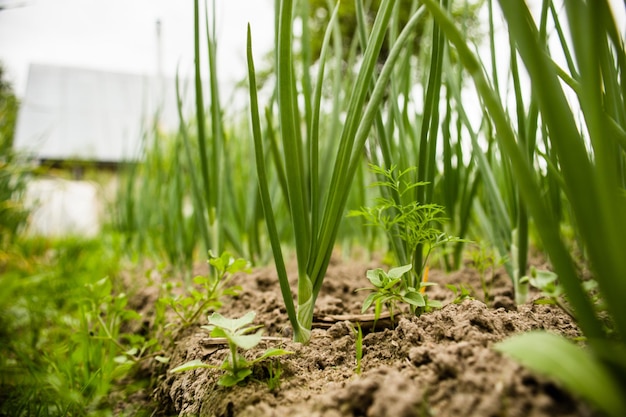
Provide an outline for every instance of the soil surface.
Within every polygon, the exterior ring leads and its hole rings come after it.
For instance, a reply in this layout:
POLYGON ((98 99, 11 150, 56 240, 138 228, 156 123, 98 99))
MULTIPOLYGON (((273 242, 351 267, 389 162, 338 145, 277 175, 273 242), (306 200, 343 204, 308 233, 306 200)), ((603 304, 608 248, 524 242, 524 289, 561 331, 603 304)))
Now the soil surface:
POLYGON ((200 325, 206 324, 206 316, 197 326, 180 331, 172 345, 169 364, 160 370, 159 384, 152 396, 159 405, 155 415, 277 417, 329 417, 352 416, 384 417, 441 416, 597 416, 587 405, 574 398, 557 384, 524 368, 493 349, 494 344, 513 334, 541 329, 570 337, 580 336, 579 330, 571 318, 557 307, 531 303, 539 296, 531 291, 528 304, 515 305, 510 281, 504 272, 496 272, 490 281, 489 299, 485 301, 479 273, 470 263, 458 272, 448 274, 432 269, 428 280, 439 285, 427 288, 429 297, 444 302, 444 308, 416 317, 406 313, 396 319, 395 325, 384 328, 384 322, 379 323, 374 331, 365 331, 362 340, 363 350, 360 374, 356 372, 355 334, 353 321, 345 320, 346 316, 359 314, 368 291, 354 292, 358 288, 369 287, 365 271, 380 266, 377 262, 340 261, 333 259, 316 305, 314 331, 308 345, 293 343, 289 337, 289 327, 274 268, 267 267, 234 277, 232 281, 243 288, 237 297, 225 300, 219 313, 235 319, 252 310, 257 312, 255 323, 264 326, 264 335, 273 337, 245 355, 255 357, 269 347, 279 347, 295 352, 291 355, 268 359, 255 367, 252 380, 229 389, 216 384, 222 370, 200 369, 179 373, 166 372, 180 364, 196 359, 219 366, 229 352, 226 346, 214 344, 200 325), (472 298, 454 304, 455 295, 445 284, 464 285, 472 290, 472 298), (269 369, 281 371, 280 386, 271 390, 268 386, 269 369))

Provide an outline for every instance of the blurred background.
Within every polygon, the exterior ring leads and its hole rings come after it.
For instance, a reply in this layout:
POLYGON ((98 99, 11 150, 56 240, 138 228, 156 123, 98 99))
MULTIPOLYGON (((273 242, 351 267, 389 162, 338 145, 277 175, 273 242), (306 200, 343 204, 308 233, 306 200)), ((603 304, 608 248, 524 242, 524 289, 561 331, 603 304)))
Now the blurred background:
MULTIPOLYGON (((94 235, 99 229, 101 205, 98 201, 100 192, 91 184, 74 181, 82 179, 85 162, 115 169, 120 162, 137 159, 143 139, 157 117, 158 128, 164 132, 175 133, 179 125, 175 86, 175 75, 180 76, 185 116, 193 116, 193 93, 194 45, 193 3, 170 0, 0 0, 0 61, 3 85, 11 89, 19 104, 12 146, 20 153, 45 166, 63 167, 64 171, 48 171, 30 184, 26 193, 27 200, 38 207, 31 217, 32 230, 46 235, 72 233, 94 235), (73 181, 60 181, 68 169, 73 172, 73 181)), ((229 110, 237 111, 245 105, 245 90, 236 95, 236 85, 245 80, 246 69, 245 54, 246 24, 250 22, 255 34, 255 53, 258 63, 270 52, 273 41, 273 0, 233 0, 216 3, 215 13, 209 9, 209 19, 215 19, 218 71, 222 101, 229 110)), ((203 78, 210 77, 205 55, 203 78)), ((206 50, 206 36, 201 36, 201 50, 206 50)))

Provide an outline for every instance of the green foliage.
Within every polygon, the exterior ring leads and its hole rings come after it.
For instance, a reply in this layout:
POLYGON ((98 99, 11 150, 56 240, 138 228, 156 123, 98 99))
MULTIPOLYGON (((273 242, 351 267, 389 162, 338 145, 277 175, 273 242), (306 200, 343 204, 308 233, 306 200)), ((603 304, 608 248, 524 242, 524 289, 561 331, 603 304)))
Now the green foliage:
POLYGON ((0 64, 0 158, 10 153, 13 143, 15 127, 19 105, 18 99, 14 94, 11 85, 5 80, 4 68, 2 64, 0 64))
POLYGON ((196 212, 191 209, 188 190, 190 186, 189 173, 193 168, 183 157, 181 140, 179 136, 166 134, 158 128, 157 116, 150 130, 145 133, 142 145, 143 149, 141 162, 125 164, 119 172, 120 182, 111 220, 113 229, 123 234, 127 252, 136 256, 166 258, 172 269, 188 274, 191 269, 198 243, 196 212))
POLYGON ((30 172, 25 163, 12 149, 15 126, 19 105, 18 101, 9 83, 4 80, 4 68, 0 64, 0 273, 2 266, 3 259, 10 244, 14 242, 20 229, 25 225, 28 215, 21 200, 30 172))
MULTIPOLYGON (((577 322, 587 338, 588 350, 573 346, 563 339, 545 334, 516 336, 505 343, 506 350, 526 364, 551 376, 586 398, 609 415, 618 416, 626 414, 626 405, 621 394, 626 390, 626 362, 623 358, 626 350, 626 308, 622 298, 626 290, 626 258, 622 255, 626 242, 626 210, 624 162, 626 158, 625 94, 623 72, 626 56, 623 36, 617 26, 611 6, 606 0, 590 3, 578 0, 564 3, 564 11, 557 11, 551 1, 543 1, 540 20, 535 20, 524 0, 503 0, 499 2, 509 29, 512 56, 521 57, 531 80, 534 116, 527 119, 536 130, 536 117, 540 115, 547 134, 544 141, 550 157, 545 158, 558 190, 557 195, 563 194, 573 216, 573 223, 606 306, 604 314, 611 318, 609 325, 605 326, 586 290, 559 224, 562 215, 554 211, 557 199, 546 200, 537 170, 531 163, 529 145, 533 143, 521 129, 527 126, 521 117, 515 130, 498 91, 494 91, 495 80, 488 78, 483 66, 447 12, 434 0, 423 1, 456 49, 460 60, 471 76, 483 103, 497 131, 496 140, 515 179, 523 209, 532 217, 545 249, 576 316, 577 322), (558 35, 560 51, 566 57, 567 71, 555 63, 546 46, 547 17, 550 13, 558 35), (563 20, 573 30, 569 39, 562 35, 563 20)), ((518 94, 518 110, 524 106, 518 94)))
MULTIPOLYGON (((618 385, 614 381, 615 375, 603 365, 601 360, 589 350, 573 343, 562 337, 543 332, 529 332, 506 340, 496 345, 496 349, 508 355, 529 368, 562 382, 567 389, 587 400, 596 407, 610 416, 621 416, 626 408, 626 401, 618 385)), ((626 353, 618 350, 622 354, 626 353)))
POLYGON ((92 284, 86 284, 87 294, 83 306, 83 328, 88 335, 92 337, 94 346, 100 344, 107 349, 118 353, 113 359, 111 375, 125 375, 136 364, 149 358, 155 357, 162 362, 167 362, 167 359, 157 354, 162 350, 157 339, 152 332, 147 336, 131 332, 121 333, 121 329, 141 320, 142 316, 134 310, 127 307, 129 296, 125 293, 114 294, 110 278, 106 277, 92 284))
POLYGON ((472 295, 471 289, 462 284, 458 285, 452 284, 446 284, 446 287, 453 292, 455 297, 452 303, 459 304, 466 300, 475 299, 472 295))
MULTIPOLYGON (((355 36, 358 32, 357 9, 354 1, 309 0, 308 9, 308 24, 310 28, 311 48, 311 55, 314 60, 318 58, 320 54, 326 25, 332 12, 333 7, 338 3, 338 25, 340 29, 342 49, 348 52, 352 47, 355 36)), ((397 32, 405 26, 410 16, 406 11, 411 11, 414 5, 414 0, 400 0, 396 3, 397 17, 393 22, 393 31, 397 32)), ((428 20, 424 19, 416 28, 416 35, 413 42, 414 54, 419 55, 421 42, 427 35, 428 20)), ((365 1, 367 21, 371 24, 381 7, 382 0, 365 1)), ((381 51, 380 60, 383 61, 389 54, 389 42, 385 42, 381 51)), ((478 1, 469 5, 470 13, 475 15, 482 2, 478 1)), ((467 23, 473 28, 471 33, 476 33, 478 20, 474 17, 472 21, 467 23)), ((453 13, 460 19, 463 15, 463 10, 457 6, 453 13)))
POLYGON ((557 304, 557 300, 564 295, 563 287, 558 284, 558 275, 551 271, 545 270, 539 270, 534 267, 530 267, 530 274, 523 278, 532 286, 540 290, 543 296, 549 300, 553 304, 557 304))
POLYGON ((434 308, 440 308, 442 304, 438 301, 428 299, 427 295, 422 293, 419 289, 437 284, 426 282, 421 282, 419 288, 412 287, 409 280, 405 276, 412 268, 412 264, 402 266, 393 268, 386 272, 380 268, 367 271, 367 277, 373 286, 373 288, 363 288, 358 290, 366 290, 373 291, 365 300, 362 307, 362 312, 366 312, 373 304, 375 313, 375 320, 379 319, 383 305, 389 310, 392 322, 394 321, 394 312, 397 308, 397 303, 402 302, 408 304, 413 312, 419 314, 423 312, 427 312, 434 308))
MULTIPOLYGON (((252 311, 237 319, 231 319, 224 317, 218 313, 214 313, 208 318, 209 326, 201 326, 210 332, 210 336, 216 338, 225 338, 230 351, 230 356, 225 359, 221 366, 215 366, 206 364, 199 360, 194 360, 173 368, 170 372, 181 372, 200 368, 219 369, 226 371, 218 381, 218 385, 230 387, 242 382, 251 375, 253 365, 270 357, 279 356, 294 353, 278 348, 268 349, 259 356, 251 360, 246 359, 238 350, 250 350, 259 344, 262 339, 262 331, 259 326, 251 325, 257 313, 252 311)), ((275 372, 272 378, 276 378, 275 372)))
MULTIPOLYGON (((570 308, 564 288, 559 282, 558 275, 552 271, 546 270, 540 270, 531 265, 529 275, 521 278, 531 286, 541 291, 541 299, 535 300, 535 304, 547 304, 556 305, 572 317, 575 318, 575 312, 570 308)), ((598 312, 606 310, 606 306, 598 290, 598 282, 592 279, 583 282, 583 286, 585 290, 589 295, 598 312)))
POLYGON ((280 390, 282 372, 282 368, 280 363, 277 359, 276 361, 268 361, 267 366, 266 364, 266 369, 268 373, 267 382, 267 386, 270 392, 274 392, 280 390))
MULTIPOLYGON (((341 42, 344 50, 348 51, 355 39, 355 36, 358 32, 357 9, 354 1, 342 1, 342 2, 322 0, 310 0, 308 10, 309 14, 308 16, 311 35, 311 53, 313 60, 319 57, 322 46, 324 32, 333 8, 338 4, 338 25, 340 29, 341 37, 341 42)), ((368 2, 367 18, 370 26, 381 7, 381 0, 374 0, 368 2)), ((413 0, 399 0, 396 7, 406 10, 411 10, 413 0)), ((408 18, 408 14, 403 14, 402 18, 395 22, 398 26, 396 30, 403 27, 407 22, 408 18)), ((379 59, 383 62, 389 51, 388 45, 383 45, 379 59)), ((424 32, 423 22, 416 29, 420 35, 424 32)))
MULTIPOLYGON (((201 292, 191 287, 188 295, 182 295, 176 296, 171 294, 160 298, 159 302, 169 306, 182 321, 182 325, 186 327, 195 323, 197 319, 209 309, 218 310, 222 304, 221 299, 225 296, 236 296, 242 287, 228 285, 234 274, 241 272, 249 272, 249 263, 243 258, 235 258, 228 252, 224 252, 218 257, 210 253, 208 262, 211 267, 210 273, 205 276, 197 276, 193 279, 193 283, 201 288, 201 292)), ((169 293, 173 289, 171 284, 165 284, 169 293)))
POLYGON ((477 248, 472 249, 470 252, 470 258, 474 267, 478 272, 480 276, 481 286, 483 294, 483 299, 485 304, 489 305, 491 301, 491 291, 496 268, 504 263, 504 259, 496 255, 493 250, 490 249, 483 244, 479 244, 477 248))
MULTIPOLYGON (((294 1, 285 0, 277 3, 276 15, 277 27, 276 49, 277 53, 277 99, 282 151, 276 164, 287 171, 284 200, 287 204, 293 228, 298 270, 297 312, 294 304, 282 254, 269 187, 256 86, 256 77, 252 55, 252 37, 250 27, 248 31, 248 65, 252 126, 262 203, 284 300, 296 341, 305 342, 309 340, 315 301, 323 283, 347 200, 349 190, 362 159, 362 151, 383 99, 386 85, 392 74, 395 63, 422 12, 415 13, 396 41, 379 75, 375 74, 376 64, 395 1, 385 2, 378 14, 368 42, 364 43, 364 52, 355 81, 349 83, 346 97, 350 97, 346 108, 347 120, 343 123, 335 155, 331 161, 330 182, 325 182, 326 170, 320 170, 320 122, 321 90, 324 78, 324 59, 321 59, 315 94, 310 87, 310 62, 305 61, 311 54, 303 53, 304 113, 299 107, 296 74, 294 70, 293 30, 294 1), (300 126, 305 126, 306 138, 300 126), (376 80, 371 91, 372 80, 376 80)), ((302 42, 306 52, 310 45, 306 42, 302 42)), ((330 34, 331 24, 325 33, 330 34)))
MULTIPOLYGON (((108 395, 122 379, 132 374, 134 367, 127 359, 144 358, 158 347, 148 340, 138 340, 134 334, 120 330, 136 320, 136 313, 126 307, 128 296, 123 294, 114 283, 119 271, 119 262, 116 253, 117 242, 103 237, 99 240, 68 239, 51 241, 42 239, 18 239, 7 253, 0 280, 0 389, 0 414, 20 416, 54 415, 108 415, 111 406, 108 402, 108 395), (100 280, 104 275, 112 278, 100 280)), ((130 393, 146 383, 140 379, 126 387, 130 393)))
POLYGON ((371 207, 363 207, 359 210, 353 210, 349 212, 349 216, 361 216, 365 218, 367 225, 379 226, 387 233, 397 259, 402 259, 405 254, 411 254, 411 265, 414 270, 413 277, 407 280, 407 285, 416 289, 420 283, 431 252, 436 248, 451 242, 457 242, 462 239, 450 236, 440 230, 440 226, 447 220, 443 216, 445 212, 444 208, 436 204, 422 204, 416 201, 410 201, 411 194, 418 187, 426 185, 422 182, 414 182, 410 180, 410 174, 416 168, 410 168, 396 173, 397 166, 393 165, 388 169, 371 164, 371 169, 381 180, 371 185, 381 187, 383 196, 376 199, 376 205, 371 207), (415 255, 417 248, 425 247, 425 253, 419 265, 415 265, 416 259, 415 255), (400 238, 401 246, 396 243, 396 238, 400 238), (399 197, 395 199, 391 198, 394 194, 399 197))
POLYGON ((362 370, 361 365, 363 354, 363 334, 362 329, 359 323, 357 321, 356 328, 354 329, 356 338, 355 341, 355 360, 356 362, 355 373, 360 376, 362 370))

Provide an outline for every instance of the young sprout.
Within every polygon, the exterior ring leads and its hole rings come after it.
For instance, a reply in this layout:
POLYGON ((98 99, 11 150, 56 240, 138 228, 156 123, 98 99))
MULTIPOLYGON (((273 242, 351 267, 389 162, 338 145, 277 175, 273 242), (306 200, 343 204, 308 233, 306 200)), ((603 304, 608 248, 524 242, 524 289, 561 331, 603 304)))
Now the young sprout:
POLYGON ((174 368, 169 372, 181 372, 200 368, 221 369, 226 371, 218 381, 218 385, 228 387, 233 386, 243 381, 251 375, 253 365, 269 357, 292 354, 292 352, 277 348, 268 349, 255 359, 249 360, 239 353, 239 349, 246 350, 252 349, 262 341, 262 332, 257 325, 251 325, 257 313, 252 311, 237 319, 226 318, 218 313, 213 313, 209 318, 209 326, 201 326, 210 332, 210 337, 225 338, 230 350, 230 354, 220 366, 206 364, 196 359, 174 368))
MULTIPOLYGON (((413 199, 413 194, 416 188, 428 185, 424 182, 416 182, 411 179, 411 173, 415 170, 415 166, 399 172, 394 164, 388 169, 370 163, 370 168, 381 180, 371 184, 380 188, 382 196, 376 199, 376 205, 372 207, 362 207, 358 210, 351 210, 347 216, 352 217, 359 216, 365 218, 366 224, 381 227, 386 233, 391 243, 397 261, 403 263, 410 262, 413 267, 406 270, 402 275, 407 274, 403 279, 403 287, 413 302, 409 303, 412 312, 420 314, 419 307, 427 307, 419 297, 411 295, 407 288, 422 288, 421 284, 428 273, 427 266, 430 255, 433 250, 448 243, 466 241, 442 232, 441 227, 447 220, 444 216, 445 212, 444 207, 436 204, 423 204, 413 199)), ((393 284, 398 285, 399 281, 393 284)))
POLYGON ((355 374, 360 375, 362 370, 361 365, 363 353, 363 334, 362 329, 358 321, 354 329, 356 337, 355 344, 355 355, 356 361, 355 374))
POLYGON ((362 312, 364 312, 374 304, 375 316, 375 322, 380 316, 383 306, 387 307, 392 323, 394 320, 394 313, 398 302, 403 302, 408 304, 413 307, 415 311, 419 311, 441 307, 441 303, 435 300, 428 300, 427 296, 420 291, 424 287, 434 285, 433 283, 424 282, 420 283, 420 288, 417 289, 409 286, 404 276, 412 269, 412 264, 402 266, 393 268, 386 272, 380 268, 367 271, 367 277, 373 286, 373 288, 361 288, 356 291, 367 290, 372 292, 363 303, 362 312))
POLYGON ((218 309, 221 305, 221 298, 224 296, 236 296, 241 289, 241 286, 230 286, 228 285, 235 273, 242 272, 250 272, 249 262, 242 258, 235 258, 229 252, 225 251, 220 256, 216 256, 209 252, 209 258, 208 262, 212 269, 210 274, 197 276, 193 280, 194 283, 202 288, 202 292, 191 288, 189 296, 168 296, 162 297, 159 301, 172 308, 177 315, 186 327, 196 322, 200 315, 211 309, 218 309))

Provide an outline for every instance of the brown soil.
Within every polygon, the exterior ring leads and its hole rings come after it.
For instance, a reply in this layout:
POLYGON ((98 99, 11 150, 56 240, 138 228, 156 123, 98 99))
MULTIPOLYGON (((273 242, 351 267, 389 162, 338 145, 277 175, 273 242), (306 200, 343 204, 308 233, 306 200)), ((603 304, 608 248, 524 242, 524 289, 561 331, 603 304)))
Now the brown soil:
MULTIPOLYGON (((378 329, 363 336, 362 374, 355 373, 355 334, 352 322, 342 321, 313 330, 311 342, 307 345, 292 343, 290 339, 266 341, 249 353, 253 357, 269 347, 281 347, 296 353, 270 360, 256 367, 253 380, 232 388, 219 387, 216 383, 221 371, 204 369, 178 373, 161 372, 160 381, 154 395, 159 405, 158 415, 241 416, 337 417, 341 416, 398 417, 423 416, 582 416, 595 415, 588 407, 563 390, 559 385, 529 371, 494 350, 492 345, 510 335, 535 329, 542 329, 570 337, 580 336, 579 330, 569 316, 554 306, 527 304, 516 306, 512 298, 512 286, 505 273, 496 274, 490 291, 491 301, 485 305, 478 273, 470 265, 450 275, 431 270, 430 280, 440 285, 428 289, 429 296, 445 303, 442 309, 417 317, 402 316, 394 328, 378 329), (444 284, 472 286, 475 299, 452 304, 454 295, 444 284), (269 364, 282 370, 280 387, 272 391, 267 386, 269 364)), ((226 301, 220 312, 225 316, 238 317, 251 310, 257 311, 256 323, 264 325, 266 336, 284 337, 289 328, 274 268, 265 268, 233 278, 243 289, 238 297, 226 301)), ((372 262, 335 262, 329 268, 316 308, 317 321, 332 315, 359 314, 367 292, 354 292, 358 288, 367 287, 366 271, 379 265, 372 262)), ((170 356, 169 369, 195 358, 218 366, 228 354, 225 346, 212 344, 206 331, 198 327, 179 332, 170 356)))

